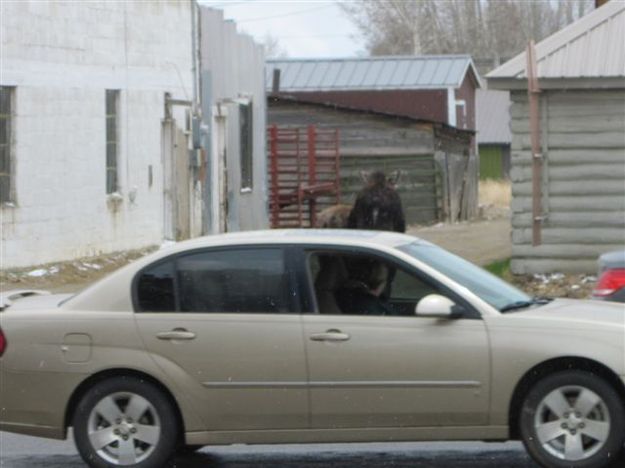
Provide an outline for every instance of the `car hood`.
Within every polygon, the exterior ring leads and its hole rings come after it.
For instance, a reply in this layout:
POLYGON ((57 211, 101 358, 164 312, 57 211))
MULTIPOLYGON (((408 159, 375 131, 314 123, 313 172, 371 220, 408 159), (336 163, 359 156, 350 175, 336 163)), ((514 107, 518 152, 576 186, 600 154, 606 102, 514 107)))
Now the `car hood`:
POLYGON ((53 309, 58 307, 62 301, 72 296, 72 294, 51 294, 47 291, 35 290, 13 290, 4 292, 0 296, 0 310, 8 310, 13 311, 17 310, 48 309, 53 309))
POLYGON ((550 321, 554 320, 566 323, 585 324, 596 324, 622 326, 625 333, 625 305, 611 302, 590 300, 562 299, 556 299, 545 305, 531 309, 515 312, 510 312, 507 314, 529 319, 544 319, 550 321))

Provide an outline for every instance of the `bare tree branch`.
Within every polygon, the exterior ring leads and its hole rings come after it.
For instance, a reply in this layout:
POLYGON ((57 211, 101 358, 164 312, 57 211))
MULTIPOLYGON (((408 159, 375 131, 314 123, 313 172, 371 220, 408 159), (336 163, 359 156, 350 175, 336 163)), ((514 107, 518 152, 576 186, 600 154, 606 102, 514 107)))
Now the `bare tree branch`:
POLYGON ((282 46, 279 41, 279 39, 267 32, 263 38, 263 44, 265 51, 265 56, 268 58, 286 58, 288 55, 287 51, 282 46))
POLYGON ((338 4, 360 31, 365 40, 365 47, 370 55, 446 54, 465 53, 472 55, 478 61, 489 63, 494 66, 522 51, 530 38, 538 41, 576 20, 592 9, 593 0, 542 1, 510 0, 356 0, 338 4))

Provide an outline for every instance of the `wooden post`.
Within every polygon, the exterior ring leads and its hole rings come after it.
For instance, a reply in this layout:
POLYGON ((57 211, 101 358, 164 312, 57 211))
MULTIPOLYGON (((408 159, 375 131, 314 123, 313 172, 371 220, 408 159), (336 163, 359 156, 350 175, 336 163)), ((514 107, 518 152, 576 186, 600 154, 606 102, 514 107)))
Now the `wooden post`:
POLYGON ((278 136, 277 127, 275 124, 270 127, 270 156, 271 178, 271 193, 270 200, 272 200, 271 207, 271 220, 272 228, 277 228, 279 224, 279 213, 280 207, 278 177, 278 136))
POLYGON ((298 225, 299 229, 303 227, 303 203, 302 182, 302 160, 300 140, 301 141, 300 128, 296 128, 295 131, 296 158, 297 174, 297 203, 298 225))
POLYGON ((339 142, 339 129, 337 128, 334 134, 334 149, 335 165, 336 177, 335 181, 336 199, 336 205, 341 204, 341 182, 340 165, 339 142))
MULTIPOLYGON (((308 151, 308 184, 310 188, 316 184, 316 129, 314 125, 308 125, 307 145, 308 151)), ((312 228, 316 227, 316 200, 314 196, 309 197, 309 210, 310 224, 312 228)))

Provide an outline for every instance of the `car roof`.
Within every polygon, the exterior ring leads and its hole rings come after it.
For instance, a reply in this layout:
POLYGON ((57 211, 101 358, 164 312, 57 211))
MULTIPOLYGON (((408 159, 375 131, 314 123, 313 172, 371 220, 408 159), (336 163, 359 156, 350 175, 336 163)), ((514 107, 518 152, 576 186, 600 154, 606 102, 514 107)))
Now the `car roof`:
POLYGON ((408 235, 390 232, 376 231, 326 229, 291 229, 287 230, 265 230, 211 235, 165 245, 160 249, 114 272, 75 296, 64 303, 63 307, 76 310, 92 310, 121 311, 132 310, 130 294, 119 294, 120 291, 127 291, 137 272, 151 264, 171 256, 198 249, 271 244, 279 245, 302 244, 380 248, 392 248, 416 242, 423 245, 431 245, 430 243, 408 235))
POLYGON ((599 263, 600 269, 613 268, 621 268, 625 267, 625 249, 620 251, 614 251, 602 254, 599 258, 599 263))
POLYGON ((172 244, 167 250, 174 251, 182 251, 195 248, 251 244, 274 244, 306 243, 310 244, 345 245, 363 246, 364 245, 394 247, 416 242, 427 244, 427 242, 409 235, 385 231, 374 231, 347 229, 278 229, 274 230, 261 230, 211 235, 180 242, 172 244))

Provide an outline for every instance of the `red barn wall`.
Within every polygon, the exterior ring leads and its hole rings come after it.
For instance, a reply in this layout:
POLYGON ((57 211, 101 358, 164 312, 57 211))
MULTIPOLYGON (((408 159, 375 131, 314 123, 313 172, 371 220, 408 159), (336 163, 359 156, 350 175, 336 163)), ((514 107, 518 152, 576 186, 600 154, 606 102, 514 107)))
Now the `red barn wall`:
POLYGON ((375 111, 443 123, 447 123, 447 90, 381 90, 379 91, 330 91, 283 93, 281 94, 310 102, 326 104, 330 103, 355 109, 375 111))
POLYGON ((456 100, 464 100, 466 104, 466 120, 461 106, 456 106, 456 116, 457 128, 463 129, 476 130, 476 89, 477 85, 473 76, 472 73, 467 73, 460 87, 455 90, 455 94, 456 100))

